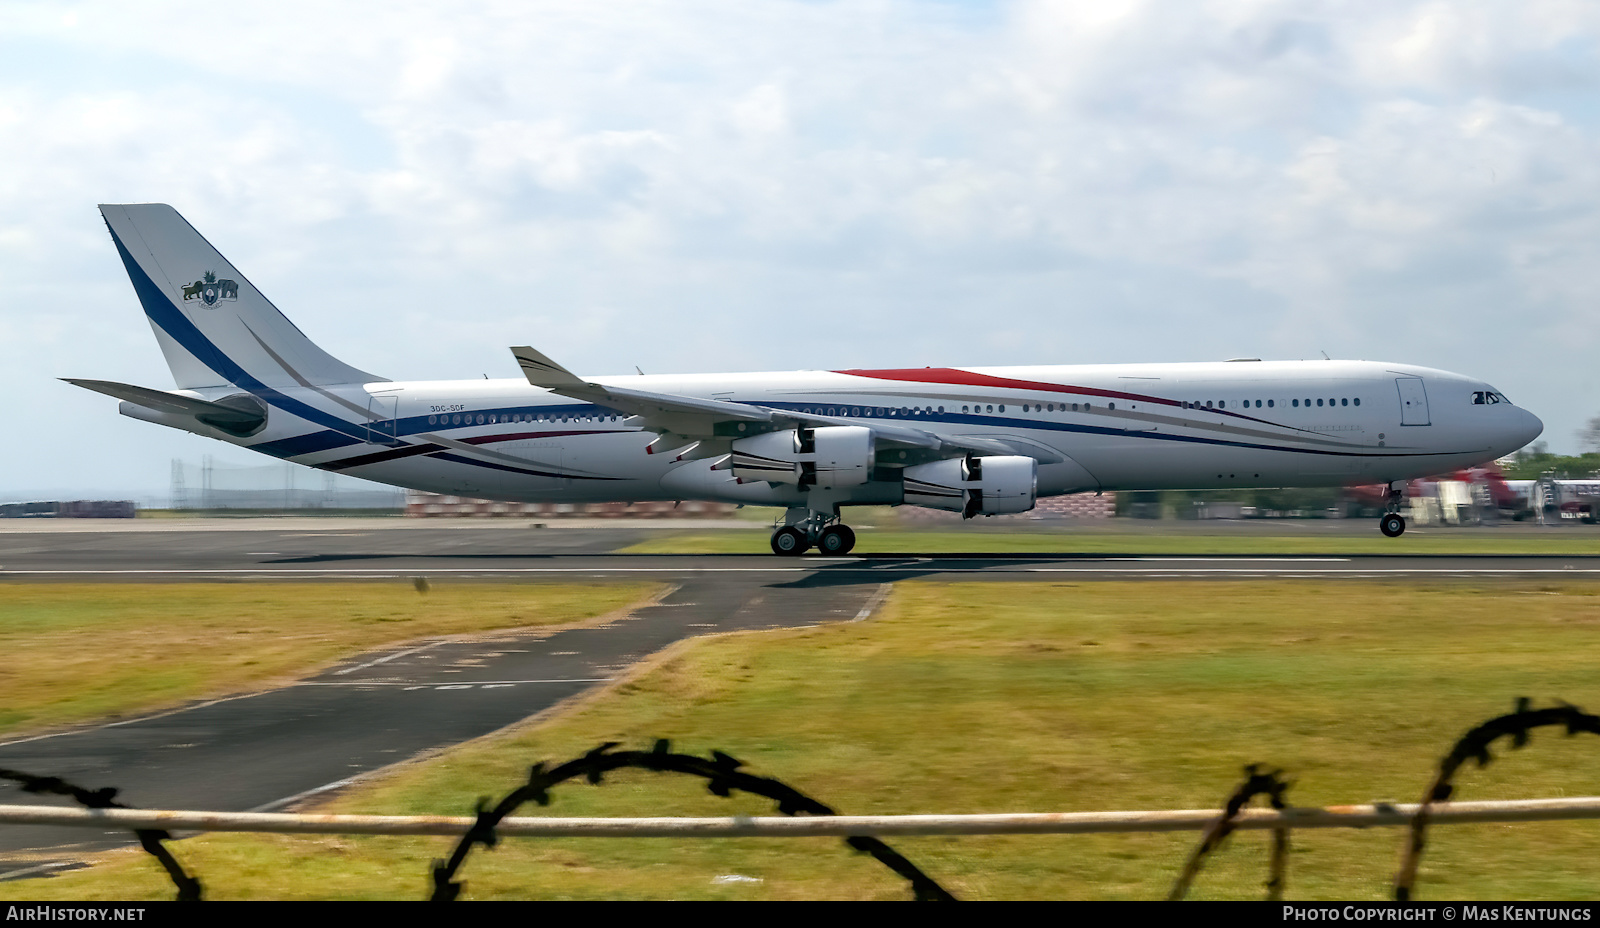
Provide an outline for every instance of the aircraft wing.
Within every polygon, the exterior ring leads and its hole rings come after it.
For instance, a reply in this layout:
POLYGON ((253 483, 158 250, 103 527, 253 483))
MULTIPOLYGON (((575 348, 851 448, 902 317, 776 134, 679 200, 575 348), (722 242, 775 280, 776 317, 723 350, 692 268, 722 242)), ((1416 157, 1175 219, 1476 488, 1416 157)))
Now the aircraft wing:
POLYGON ((584 381, 530 346, 517 346, 512 351, 530 384, 561 395, 601 405, 641 419, 640 425, 647 430, 693 439, 710 438, 718 435, 717 423, 725 422, 772 422, 773 418, 771 411, 746 404, 708 400, 700 398, 619 388, 584 381))
POLYGON ((512 351, 530 384, 558 394, 612 408, 638 418, 640 428, 660 434, 666 443, 681 439, 703 445, 699 452, 687 456, 700 457, 725 451, 716 446, 741 434, 727 426, 739 423, 764 423, 772 427, 817 426, 853 426, 870 428, 880 443, 934 451, 952 456, 968 454, 1032 456, 1046 464, 1064 460, 1060 454, 1035 442, 995 437, 965 436, 881 420, 824 416, 743 403, 627 389, 584 381, 530 346, 512 347, 512 351))

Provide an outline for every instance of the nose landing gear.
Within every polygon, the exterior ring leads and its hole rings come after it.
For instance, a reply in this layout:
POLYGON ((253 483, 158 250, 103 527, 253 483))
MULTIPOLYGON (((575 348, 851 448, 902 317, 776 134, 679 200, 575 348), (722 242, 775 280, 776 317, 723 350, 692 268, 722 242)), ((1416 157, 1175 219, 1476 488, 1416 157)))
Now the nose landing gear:
POLYGON ((1404 533, 1406 526, 1406 520, 1398 512, 1406 483, 1402 481, 1397 481, 1390 484, 1387 500, 1387 512, 1380 520, 1380 531, 1387 537, 1398 537, 1404 533))

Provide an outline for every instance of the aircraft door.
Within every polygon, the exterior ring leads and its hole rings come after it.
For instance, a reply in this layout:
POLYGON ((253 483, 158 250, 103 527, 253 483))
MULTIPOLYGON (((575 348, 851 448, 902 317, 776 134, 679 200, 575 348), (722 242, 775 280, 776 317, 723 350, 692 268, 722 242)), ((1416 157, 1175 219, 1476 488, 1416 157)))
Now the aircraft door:
POLYGON ((1403 377, 1396 380, 1401 406, 1401 426, 1429 426, 1431 421, 1425 389, 1421 378, 1403 377))
POLYGON ((396 418, 399 397, 391 395, 376 395, 369 398, 368 441, 374 444, 392 446, 398 444, 396 418))

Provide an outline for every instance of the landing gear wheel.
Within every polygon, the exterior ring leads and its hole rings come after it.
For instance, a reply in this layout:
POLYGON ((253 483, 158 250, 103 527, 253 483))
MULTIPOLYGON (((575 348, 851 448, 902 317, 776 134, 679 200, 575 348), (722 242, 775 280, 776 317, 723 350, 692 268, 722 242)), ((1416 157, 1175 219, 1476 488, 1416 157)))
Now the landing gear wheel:
POLYGON ((811 546, 802 532, 792 527, 784 527, 775 532, 771 539, 771 549, 776 554, 786 556, 797 556, 803 554, 811 546))
POLYGON ((1406 525, 1405 519, 1397 513, 1388 513, 1380 519, 1380 530, 1387 537, 1398 537, 1405 531, 1406 525))
POLYGON ((842 555, 847 554, 852 550, 856 540, 854 531, 847 526, 841 524, 828 527, 822 533, 816 545, 821 553, 829 555, 842 555))

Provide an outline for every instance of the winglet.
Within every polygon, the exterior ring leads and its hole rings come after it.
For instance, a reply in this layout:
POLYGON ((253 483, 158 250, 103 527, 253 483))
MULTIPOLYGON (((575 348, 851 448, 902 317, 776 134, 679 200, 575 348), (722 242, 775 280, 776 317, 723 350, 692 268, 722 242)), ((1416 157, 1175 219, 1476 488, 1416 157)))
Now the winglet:
POLYGON ((556 390, 565 387, 588 385, 569 371, 540 352, 528 346, 515 346, 510 349, 529 382, 533 386, 556 390))

